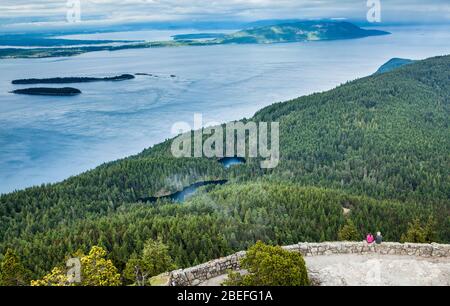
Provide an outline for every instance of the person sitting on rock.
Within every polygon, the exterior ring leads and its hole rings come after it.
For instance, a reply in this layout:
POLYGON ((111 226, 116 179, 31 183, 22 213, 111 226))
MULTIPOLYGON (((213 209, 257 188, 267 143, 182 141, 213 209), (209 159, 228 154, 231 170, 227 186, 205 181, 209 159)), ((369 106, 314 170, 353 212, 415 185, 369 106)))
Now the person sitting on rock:
POLYGON ((368 244, 372 244, 375 240, 373 235, 370 233, 369 233, 366 238, 366 240, 368 244))
POLYGON ((381 244, 383 240, 383 235, 382 237, 381 232, 377 232, 376 239, 375 237, 376 244, 381 244))

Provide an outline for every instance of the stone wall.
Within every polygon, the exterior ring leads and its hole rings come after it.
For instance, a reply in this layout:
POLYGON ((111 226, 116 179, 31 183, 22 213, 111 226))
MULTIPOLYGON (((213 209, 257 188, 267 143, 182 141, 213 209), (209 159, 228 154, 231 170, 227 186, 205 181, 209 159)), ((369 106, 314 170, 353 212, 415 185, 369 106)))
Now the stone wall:
MULTIPOLYGON (((285 249, 294 252, 298 252, 305 256, 315 256, 339 254, 371 254, 392 255, 413 256, 430 258, 431 257, 450 257, 450 245, 434 244, 419 244, 383 243, 380 245, 373 244, 369 245, 365 242, 328 242, 324 243, 301 243, 294 245, 283 247, 285 249)), ((224 258, 217 259, 201 265, 182 270, 174 271, 170 273, 169 282, 169 286, 195 286, 209 279, 225 274, 230 270, 239 270, 239 261, 245 256, 246 252, 242 251, 224 258)))

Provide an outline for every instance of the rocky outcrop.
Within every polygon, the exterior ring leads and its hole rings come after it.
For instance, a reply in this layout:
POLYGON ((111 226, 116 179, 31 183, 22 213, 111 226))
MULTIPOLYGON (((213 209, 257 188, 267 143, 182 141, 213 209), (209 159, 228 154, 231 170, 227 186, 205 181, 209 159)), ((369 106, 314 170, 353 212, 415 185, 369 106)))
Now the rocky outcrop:
MULTIPOLYGON (((365 242, 327 242, 323 243, 301 243, 294 245, 282 247, 285 249, 294 252, 300 252, 304 257, 343 254, 355 254, 360 255, 369 254, 392 255, 432 258, 441 258, 443 257, 450 258, 450 245, 435 244, 385 243, 378 245, 374 244, 370 245, 365 242)), ((169 282, 169 286, 194 286, 213 278, 225 274, 231 270, 239 270, 239 264, 241 259, 245 256, 246 252, 242 251, 232 255, 205 263, 201 265, 182 270, 174 271, 170 273, 169 282)))

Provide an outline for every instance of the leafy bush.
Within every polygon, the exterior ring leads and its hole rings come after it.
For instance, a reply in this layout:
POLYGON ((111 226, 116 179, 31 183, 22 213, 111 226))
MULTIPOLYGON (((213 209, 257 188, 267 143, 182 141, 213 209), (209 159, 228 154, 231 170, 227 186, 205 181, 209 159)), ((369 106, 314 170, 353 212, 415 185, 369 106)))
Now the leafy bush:
POLYGON ((230 273, 226 285, 241 286, 307 286, 310 284, 304 259, 300 253, 290 252, 281 248, 280 246, 269 246, 259 241, 249 249, 245 257, 241 262, 241 268, 247 270, 248 274, 242 275, 239 273, 230 273))

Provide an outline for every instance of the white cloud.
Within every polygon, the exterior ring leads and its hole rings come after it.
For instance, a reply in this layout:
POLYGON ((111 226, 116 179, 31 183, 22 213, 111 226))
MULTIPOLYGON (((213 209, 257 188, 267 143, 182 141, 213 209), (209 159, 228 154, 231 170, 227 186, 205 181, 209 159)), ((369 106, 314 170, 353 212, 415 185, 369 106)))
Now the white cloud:
MULTIPOLYGON (((193 19, 221 20, 232 19, 252 20, 274 18, 333 18, 364 19, 367 11, 366 0, 81 0, 82 12, 82 20, 87 23, 92 23, 93 16, 96 23, 118 23, 132 21, 151 21, 193 19)), ((383 20, 391 22, 418 21, 449 21, 450 9, 450 0, 395 0, 381 0, 383 20)), ((68 0, 2 0, 0 6, 0 23, 21 23, 16 20, 26 21, 45 20, 53 22, 64 22, 67 9, 66 4, 68 0)))

